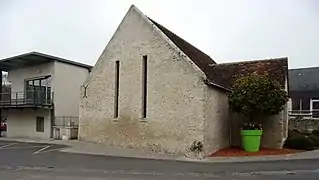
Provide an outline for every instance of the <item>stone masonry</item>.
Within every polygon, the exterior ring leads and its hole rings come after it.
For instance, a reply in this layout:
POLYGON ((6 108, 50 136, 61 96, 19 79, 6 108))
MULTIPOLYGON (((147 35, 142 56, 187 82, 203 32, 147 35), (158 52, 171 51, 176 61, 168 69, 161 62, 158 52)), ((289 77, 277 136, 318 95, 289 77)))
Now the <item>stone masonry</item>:
POLYGON ((81 98, 80 109, 79 140, 81 140, 107 144, 117 146, 139 148, 172 153, 185 153, 195 140, 204 141, 205 130, 204 126, 205 118, 216 117, 210 120, 217 125, 210 125, 210 131, 214 133, 213 142, 206 142, 217 146, 206 151, 225 146, 224 139, 215 129, 221 129, 218 125, 219 116, 214 113, 214 109, 220 114, 224 113, 222 109, 215 109, 216 104, 211 104, 215 97, 219 99, 219 94, 208 99, 204 98, 208 87, 203 82, 204 75, 195 64, 161 33, 138 9, 133 6, 126 15, 119 27, 94 67, 86 83, 87 87, 87 98, 81 98), (148 55, 148 81, 147 118, 141 118, 142 96, 142 59, 144 55, 148 55), (119 117, 114 119, 115 61, 120 60, 119 117), (212 115, 204 114, 208 109, 212 115), (209 105, 205 103, 211 101, 209 105))
MULTIPOLYGON (((227 96, 225 90, 204 84, 206 76, 184 52, 179 49, 165 34, 133 5, 124 18, 92 70, 85 84, 86 90, 82 89, 82 96, 80 104, 79 135, 79 140, 106 144, 115 146, 178 154, 186 154, 194 141, 200 141, 204 143, 204 154, 213 152, 231 145, 232 130, 231 119, 227 96), (147 55, 147 118, 142 118, 143 88, 143 77, 142 58, 147 55), (119 99, 118 104, 119 116, 114 118, 116 80, 116 71, 115 67, 116 61, 119 61, 119 99)), ((282 126, 271 126, 280 129, 276 132, 282 137, 282 126)), ((282 118, 277 122, 282 124, 282 118)))

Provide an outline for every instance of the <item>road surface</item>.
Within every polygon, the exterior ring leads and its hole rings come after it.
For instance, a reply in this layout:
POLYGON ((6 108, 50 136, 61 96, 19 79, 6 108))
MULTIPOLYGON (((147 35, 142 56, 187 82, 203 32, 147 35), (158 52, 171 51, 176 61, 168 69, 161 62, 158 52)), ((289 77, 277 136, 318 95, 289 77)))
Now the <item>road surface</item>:
POLYGON ((282 161, 271 162, 231 163, 201 163, 144 159, 91 155, 66 153, 58 151, 66 147, 61 145, 28 143, 0 141, 0 179, 13 180, 36 180, 40 179, 51 180, 113 180, 117 179, 138 180, 166 180, 170 179, 177 180, 181 179, 186 180, 208 179, 237 180, 246 179, 244 180, 257 179, 261 180, 276 179, 319 179, 319 159, 282 161))

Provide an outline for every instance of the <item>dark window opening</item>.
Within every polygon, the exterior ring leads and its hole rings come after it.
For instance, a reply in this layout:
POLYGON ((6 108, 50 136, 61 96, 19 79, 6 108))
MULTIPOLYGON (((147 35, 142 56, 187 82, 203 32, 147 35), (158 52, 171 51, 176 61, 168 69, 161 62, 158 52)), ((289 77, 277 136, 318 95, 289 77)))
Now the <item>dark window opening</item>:
POLYGON ((311 117, 318 118, 319 116, 319 101, 318 100, 314 100, 313 102, 312 100, 312 114, 313 116, 311 117))
POLYGON ((317 101, 313 101, 312 104, 313 104, 312 107, 314 109, 319 110, 319 102, 317 101))
POLYGON ((142 117, 145 118, 147 117, 147 70, 148 72, 147 67, 147 55, 145 55, 143 56, 142 73, 142 117))
POLYGON ((294 99, 292 99, 292 110, 299 111, 301 110, 301 99, 297 98, 299 99, 296 98, 294 99))
POLYGON ((310 98, 303 98, 302 101, 302 105, 301 109, 304 111, 310 111, 310 98))
POLYGON ((116 61, 115 68, 115 90, 114 105, 114 118, 118 118, 119 112, 119 102, 118 104, 119 98, 119 71, 120 65, 119 61, 116 61))
POLYGON ((36 132, 44 132, 44 117, 37 117, 36 120, 36 132))

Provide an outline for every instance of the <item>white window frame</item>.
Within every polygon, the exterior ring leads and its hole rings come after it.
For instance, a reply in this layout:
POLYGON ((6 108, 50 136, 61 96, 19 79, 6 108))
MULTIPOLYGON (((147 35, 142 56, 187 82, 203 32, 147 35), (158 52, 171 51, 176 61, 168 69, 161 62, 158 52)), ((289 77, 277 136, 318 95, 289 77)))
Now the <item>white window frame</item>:
POLYGON ((311 111, 312 104, 312 100, 311 102, 312 99, 310 99, 310 109, 309 111, 311 112, 307 113, 301 111, 303 111, 302 108, 302 100, 303 99, 299 98, 299 111, 297 110, 293 110, 292 108, 293 100, 292 98, 291 107, 291 115, 295 116, 302 115, 300 116, 305 116, 309 115, 307 116, 312 116, 312 111, 311 113, 312 109, 311 111), (294 112, 297 111, 299 112, 294 112))
MULTIPOLYGON (((310 105, 311 117, 313 114, 313 102, 319 102, 319 99, 310 99, 310 105)), ((318 110, 319 112, 319 109, 315 109, 318 110)))

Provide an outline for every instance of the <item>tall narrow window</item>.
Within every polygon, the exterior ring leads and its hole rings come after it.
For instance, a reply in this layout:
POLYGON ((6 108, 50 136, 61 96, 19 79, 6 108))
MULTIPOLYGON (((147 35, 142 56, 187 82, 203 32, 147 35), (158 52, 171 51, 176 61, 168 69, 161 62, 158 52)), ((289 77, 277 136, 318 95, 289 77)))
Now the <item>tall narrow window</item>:
POLYGON ((118 118, 119 112, 118 107, 119 109, 119 101, 118 103, 119 99, 119 71, 120 65, 119 61, 116 61, 115 68, 115 90, 114 105, 114 118, 118 118))
POLYGON ((142 117, 145 118, 147 117, 147 70, 148 72, 147 67, 147 55, 144 55, 143 57, 142 64, 143 62, 142 67, 142 84, 143 82, 142 87, 142 117))

